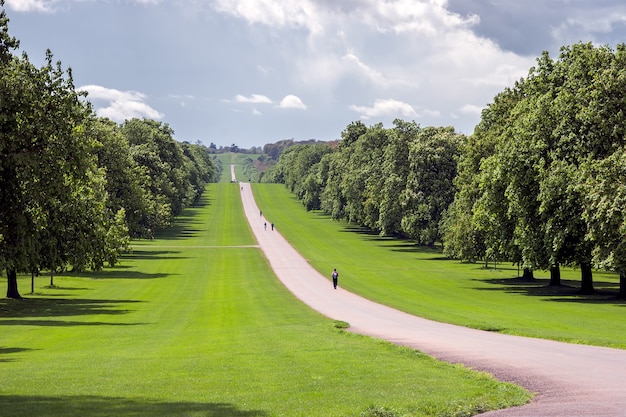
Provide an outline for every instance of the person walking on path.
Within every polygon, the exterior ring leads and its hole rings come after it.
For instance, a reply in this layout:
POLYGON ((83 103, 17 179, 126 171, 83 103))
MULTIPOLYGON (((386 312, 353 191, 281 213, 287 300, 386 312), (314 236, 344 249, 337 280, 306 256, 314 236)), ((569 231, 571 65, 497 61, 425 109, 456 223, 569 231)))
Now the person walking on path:
POLYGON ((272 221, 271 225, 271 229, 273 232, 274 228, 274 224, 272 221))
POLYGON ((337 287, 338 281, 338 277, 339 275, 335 267, 331 275, 333 283, 334 289, 338 288, 337 287))
POLYGON ((267 228, 267 224, 265 221, 264 226, 264 230, 268 229, 267 228))

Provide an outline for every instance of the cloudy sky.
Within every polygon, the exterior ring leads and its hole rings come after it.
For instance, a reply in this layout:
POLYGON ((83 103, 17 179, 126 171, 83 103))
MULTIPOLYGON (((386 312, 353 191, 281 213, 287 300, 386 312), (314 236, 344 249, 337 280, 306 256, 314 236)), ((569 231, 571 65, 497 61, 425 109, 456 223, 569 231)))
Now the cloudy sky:
POLYGON ((89 99, 99 115, 118 121, 139 116, 161 121, 173 128, 176 140, 247 148, 286 139, 335 140, 349 123, 360 119, 367 125, 382 123, 389 128, 395 118, 415 121, 422 126, 454 126, 459 132, 470 134, 480 117, 480 111, 501 90, 526 74, 544 49, 556 58, 560 47, 581 41, 614 46, 626 41, 626 5, 620 0, 178 0, 5 0, 10 33, 21 41, 20 49, 37 65, 43 64, 46 48, 66 67, 71 67, 76 87, 89 91, 89 99))

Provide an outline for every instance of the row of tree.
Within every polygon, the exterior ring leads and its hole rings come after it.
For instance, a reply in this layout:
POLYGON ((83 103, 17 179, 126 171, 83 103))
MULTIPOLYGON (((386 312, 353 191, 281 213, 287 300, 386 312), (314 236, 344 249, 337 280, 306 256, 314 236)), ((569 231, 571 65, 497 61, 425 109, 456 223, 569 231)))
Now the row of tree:
POLYGON ((578 265, 582 272, 581 292, 593 292, 592 266, 600 267, 620 273, 620 297, 626 296, 626 47, 620 44, 616 50, 581 43, 562 48, 556 61, 544 52, 527 76, 497 95, 483 112, 480 123, 468 138, 450 128, 420 127, 413 122, 395 120, 393 128, 386 129, 379 125, 368 127, 356 121, 347 126, 338 145, 296 145, 285 150, 278 163, 265 174, 265 181, 285 183, 309 209, 322 209, 336 219, 346 219, 387 235, 400 235, 429 246, 442 241, 447 256, 467 261, 490 259, 521 264, 530 278, 534 269, 550 270, 552 285, 560 285, 560 265, 578 265))
POLYGON ((604 267, 620 274, 620 297, 626 297, 626 110, 626 45, 622 44, 615 50, 581 43, 562 48, 558 59, 554 60, 545 52, 527 77, 499 94, 484 112, 460 159, 456 199, 450 208, 446 228, 446 252, 453 257, 471 260, 486 256, 519 262, 528 267, 550 270, 552 285, 560 284, 559 265, 579 265, 582 276, 581 292, 593 292, 592 266, 604 267))
POLYGON ((31 64, 26 54, 19 56, 12 54, 20 43, 8 33, 8 20, 3 9, 0 15, 0 270, 6 270, 8 281, 7 298, 20 298, 17 283, 17 273, 37 274, 41 271, 61 271, 69 267, 77 270, 98 269, 107 264, 114 264, 129 242, 129 236, 149 237, 158 229, 168 225, 172 218, 201 195, 207 182, 214 180, 216 173, 209 154, 202 146, 176 142, 172 137, 172 131, 167 125, 148 120, 130 120, 120 125, 106 119, 96 118, 90 104, 74 88, 71 71, 64 71, 48 50, 45 65, 39 68, 31 64))
POLYGON ((418 244, 433 245, 442 239, 440 223, 455 194, 453 181, 457 172, 457 161, 466 138, 449 127, 433 127, 421 128, 414 122, 395 120, 393 128, 385 128, 380 124, 368 127, 359 121, 351 123, 342 133, 342 139, 336 147, 327 144, 295 145, 285 150, 278 162, 267 171, 264 177, 265 181, 283 183, 299 198, 308 210, 321 209, 328 213, 335 219, 344 219, 367 227, 384 235, 397 235, 414 239, 418 244))

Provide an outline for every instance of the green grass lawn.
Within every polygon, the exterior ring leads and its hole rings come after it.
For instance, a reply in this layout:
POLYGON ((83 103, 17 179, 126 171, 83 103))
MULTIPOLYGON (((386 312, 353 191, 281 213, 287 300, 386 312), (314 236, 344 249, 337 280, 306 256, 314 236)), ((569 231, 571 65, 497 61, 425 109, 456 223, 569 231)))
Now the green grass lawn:
MULTIPOLYGON (((46 287, 47 277, 37 278, 36 294, 28 295, 30 277, 22 277, 19 284, 25 301, 0 299, 0 413, 3 417, 112 416, 414 416, 460 417, 527 401, 528 393, 512 385, 499 383, 487 375, 436 361, 416 351, 342 331, 337 324, 301 304, 279 283, 253 239, 242 214, 237 184, 212 184, 200 204, 186 211, 173 228, 151 241, 133 242, 134 251, 124 257, 120 266, 95 273, 57 275, 54 288, 46 287)), ((5 289, 5 277, 0 282, 5 289)))
POLYGON ((239 181, 249 181, 245 177, 243 171, 243 166, 244 160, 249 158, 254 159, 258 158, 261 155, 255 154, 251 154, 235 153, 227 152, 229 153, 216 154, 215 156, 222 162, 223 172, 219 182, 231 182, 231 176, 230 165, 233 164, 235 165, 235 175, 239 181))
POLYGON ((340 286, 371 299, 423 317, 470 327, 505 333, 611 347, 626 348, 626 302, 615 298, 619 279, 613 274, 594 272, 594 279, 598 295, 582 296, 577 294, 580 270, 562 269, 563 288, 551 288, 547 287, 549 272, 536 271, 536 282, 526 282, 519 279, 517 267, 509 264, 498 264, 496 269, 485 269, 483 264, 466 264, 445 259, 438 250, 415 246, 412 242, 381 237, 344 222, 333 221, 321 212, 306 212, 301 204, 281 184, 253 184, 255 199, 269 221, 275 222, 277 228, 308 260, 315 268, 329 277, 333 267, 340 271, 340 286))

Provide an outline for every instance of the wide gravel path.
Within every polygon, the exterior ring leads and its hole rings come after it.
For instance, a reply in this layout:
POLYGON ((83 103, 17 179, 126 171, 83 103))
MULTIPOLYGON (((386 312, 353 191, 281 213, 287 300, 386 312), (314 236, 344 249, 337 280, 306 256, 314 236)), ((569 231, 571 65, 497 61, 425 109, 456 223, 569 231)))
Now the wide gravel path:
POLYGON ((334 290, 329 277, 333 267, 329 265, 328 277, 323 276, 312 268, 306 261, 276 230, 272 231, 269 226, 271 219, 264 219, 254 199, 250 184, 241 183, 241 193, 244 209, 254 235, 280 281, 303 302, 327 317, 350 323, 350 331, 379 338, 416 349, 443 361, 463 364, 474 369, 491 373, 500 380, 512 382, 525 387, 537 395, 529 405, 486 413, 485 416, 535 416, 539 417, 560 416, 613 417, 626 416, 626 350, 622 350, 570 344, 538 339, 518 337, 477 330, 436 322, 413 316, 371 301, 341 289, 341 274, 338 289, 334 290), (268 222, 268 228, 264 231, 263 222, 268 222))

